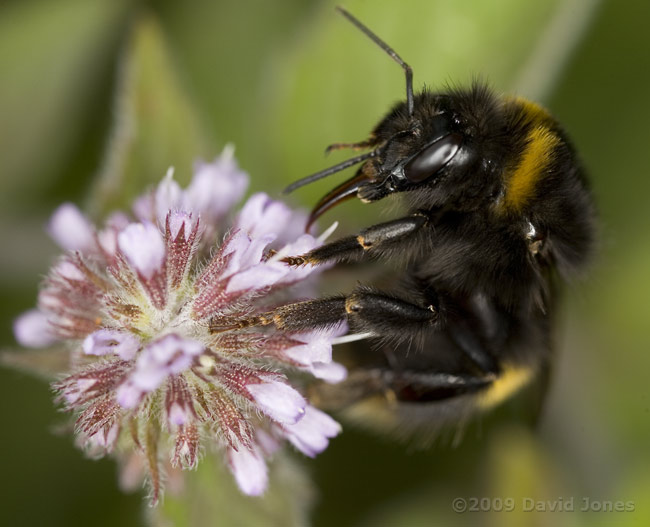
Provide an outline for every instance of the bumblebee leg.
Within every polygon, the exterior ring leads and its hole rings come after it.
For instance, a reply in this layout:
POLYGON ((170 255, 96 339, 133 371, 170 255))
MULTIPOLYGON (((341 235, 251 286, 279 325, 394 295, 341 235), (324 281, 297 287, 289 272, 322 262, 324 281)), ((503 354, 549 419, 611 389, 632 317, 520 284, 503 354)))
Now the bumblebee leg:
POLYGON ((327 146, 326 151, 325 149, 326 154, 330 153, 331 151, 345 149, 359 150, 369 148, 375 146, 379 144, 379 140, 376 136, 372 135, 368 139, 361 141, 353 143, 335 143, 327 146))
POLYGON ((499 372, 499 367, 496 361, 488 351, 475 330, 471 325, 462 320, 449 323, 448 333, 456 344, 479 369, 483 372, 495 374, 499 372))
POLYGON ((363 230, 357 235, 348 236, 321 246, 303 255, 285 257, 282 261, 293 266, 298 266, 308 264, 316 265, 328 262, 349 261, 358 260, 366 254, 380 254, 388 248, 407 240, 421 229, 428 221, 428 217, 421 213, 417 213, 406 217, 375 225, 363 230))
POLYGON ((273 324, 279 329, 287 331, 301 331, 334 325, 346 319, 354 330, 360 332, 368 332, 379 337, 386 336, 394 336, 396 330, 400 336, 406 336, 434 326, 438 318, 438 311, 433 305, 424 308, 389 295, 361 288, 348 297, 339 296, 290 304, 280 307, 269 313, 259 317, 258 324, 273 324))
POLYGON ((426 403, 447 400, 478 392, 488 387, 496 377, 491 374, 480 376, 465 374, 453 374, 433 372, 419 372, 411 370, 395 371, 380 369, 357 369, 351 371, 346 379, 339 384, 318 383, 311 387, 310 398, 323 409, 330 411, 339 411, 362 400, 381 394, 385 397, 389 405, 401 402, 414 403, 426 403))
POLYGON ((385 293, 367 288, 361 287, 348 296, 338 296, 290 304, 280 307, 269 313, 260 316, 251 323, 264 325, 273 324, 279 329, 291 332, 297 332, 332 326, 346 319, 355 333, 368 333, 374 337, 390 339, 394 343, 422 338, 431 330, 447 331, 462 353, 464 353, 474 366, 475 373, 483 375, 500 373, 498 364, 485 346, 476 329, 457 320, 450 321, 445 314, 444 302, 425 306, 424 307, 385 293))
POLYGON ((458 347, 474 365, 476 374, 499 374, 499 366, 480 336, 477 327, 456 318, 447 317, 444 299, 438 298, 435 304, 423 306, 380 292, 365 288, 360 288, 345 299, 345 307, 350 325, 356 333, 370 333, 375 336, 389 338, 392 342, 406 341, 423 337, 425 333, 432 330, 446 331, 458 347))
POLYGON ((332 326, 346 319, 346 298, 343 296, 332 297, 289 304, 278 308, 264 317, 267 323, 272 323, 279 329, 291 332, 297 332, 332 326))
POLYGON ((397 334, 400 339, 414 336, 423 330, 431 328, 437 324, 439 319, 438 309, 432 305, 422 307, 398 298, 379 292, 366 289, 359 289, 345 299, 345 308, 351 327, 358 332, 367 332, 380 337, 393 337, 397 334))

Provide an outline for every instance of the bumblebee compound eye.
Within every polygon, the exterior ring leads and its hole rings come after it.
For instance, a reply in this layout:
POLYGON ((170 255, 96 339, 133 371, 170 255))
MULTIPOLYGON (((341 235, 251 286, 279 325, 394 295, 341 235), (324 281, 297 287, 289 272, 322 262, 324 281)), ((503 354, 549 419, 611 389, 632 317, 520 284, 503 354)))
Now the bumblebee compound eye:
POLYGON ((460 134, 453 133, 446 135, 430 144, 408 161, 404 167, 404 175, 409 182, 414 183, 422 182, 435 174, 452 160, 458 151, 462 143, 462 137, 460 134))

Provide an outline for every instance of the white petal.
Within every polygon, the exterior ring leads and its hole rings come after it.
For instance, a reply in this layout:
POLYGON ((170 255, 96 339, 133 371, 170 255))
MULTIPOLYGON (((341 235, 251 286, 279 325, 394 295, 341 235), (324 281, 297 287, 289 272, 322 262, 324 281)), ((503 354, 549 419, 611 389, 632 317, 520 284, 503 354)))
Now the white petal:
POLYGON ((242 209, 237 219, 236 226, 248 233, 251 238, 255 238, 270 234, 276 235, 284 231, 288 225, 292 212, 288 206, 281 202, 273 200, 264 193, 256 193, 249 198, 242 209))
POLYGON ((81 211, 72 203, 64 203, 55 210, 51 217, 47 228, 48 232, 55 242, 61 247, 66 250, 86 252, 90 251, 96 248, 93 226, 81 211))
POLYGON ((176 426, 180 426, 186 424, 189 420, 189 415, 185 408, 178 403, 174 402, 169 409, 168 414, 168 418, 169 422, 176 426))
POLYGON ((315 377, 333 384, 343 381, 347 376, 347 369, 341 364, 334 362, 325 363, 316 362, 311 365, 309 370, 315 377))
POLYGON ((71 280, 83 281, 85 278, 85 276, 79 268, 79 267, 72 262, 66 259, 62 260, 55 266, 54 271, 62 277, 71 280))
POLYGON ((170 334, 146 346, 137 359, 134 371, 121 388, 125 386, 132 389, 132 393, 124 387, 124 395, 126 404, 133 400, 133 392, 148 393, 156 389, 171 375, 179 374, 191 366, 194 357, 202 352, 204 348, 202 344, 194 340, 181 338, 174 334, 170 334))
POLYGON ((22 314, 14 320, 13 325, 14 336, 17 342, 25 347, 38 348, 46 347, 54 343, 58 340, 54 335, 51 326, 48 321, 48 316, 43 312, 37 309, 32 309, 22 314))
POLYGON ((192 218, 192 214, 184 211, 175 210, 168 212, 168 222, 170 233, 172 240, 176 239, 182 227, 183 228, 184 240, 187 241, 194 227, 194 222, 192 218))
POLYGON ((224 278, 244 269, 260 263, 266 246, 274 240, 274 235, 267 235, 253 240, 243 231, 239 230, 229 239, 223 249, 223 255, 230 255, 228 265, 222 275, 224 278))
POLYGON ((131 409, 137 406, 144 392, 133 384, 132 382, 127 381, 119 386, 116 393, 116 401, 124 408, 131 409))
POLYGON ((235 203, 241 199, 248 185, 248 175, 238 167, 232 155, 232 151, 225 147, 223 154, 212 163, 206 163, 200 162, 195 165, 195 172, 192 180, 185 193, 183 206, 186 210, 197 211, 209 225, 225 215, 235 203))
POLYGON ((330 343, 331 338, 314 333, 308 335, 299 335, 294 338, 300 341, 306 341, 305 344, 292 347, 286 350, 285 353, 288 357, 304 365, 308 365, 317 362, 330 362, 332 358, 332 347, 330 343))
POLYGON ((237 452, 230 447, 228 451, 229 466, 241 491, 247 495, 256 496, 262 495, 266 489, 268 484, 268 476, 266 464, 259 452, 257 448, 253 447, 253 452, 241 444, 237 452))
POLYGON ((147 221, 152 222, 156 220, 154 209, 155 194, 153 192, 150 192, 138 197, 134 202, 132 209, 135 216, 139 221, 143 222, 147 221))
POLYGON ((154 197, 156 218, 160 225, 164 225, 165 219, 169 211, 182 207, 183 197, 183 191, 177 182, 173 178, 173 168, 170 168, 165 177, 158 186, 155 191, 154 197))
POLYGON ((85 354, 101 356, 111 353, 117 355, 124 360, 130 360, 134 358, 140 346, 140 340, 135 336, 125 332, 107 329, 102 329, 94 332, 86 337, 83 343, 83 350, 85 354))
POLYGON ((261 263, 239 272, 235 273, 228 282, 226 289, 227 293, 233 293, 238 291, 263 289, 276 283, 282 279, 287 273, 288 267, 281 264, 277 265, 273 265, 266 263, 261 263))
POLYGON ((341 426, 327 414, 311 406, 307 406, 305 410, 305 416, 297 423, 293 425, 286 425, 284 428, 288 440, 297 448, 307 456, 312 457, 326 449, 329 443, 329 439, 338 435, 341 431, 341 426))
POLYGON ((134 269, 147 279, 152 277, 155 272, 161 269, 166 255, 164 242, 161 234, 158 228, 150 222, 143 223, 134 223, 125 228, 118 236, 118 245, 120 250, 134 269))
POLYGON ((272 380, 258 384, 248 384, 246 388, 262 411, 277 422, 285 424, 294 424, 303 417, 306 404, 305 400, 300 393, 288 385, 279 381, 272 380))

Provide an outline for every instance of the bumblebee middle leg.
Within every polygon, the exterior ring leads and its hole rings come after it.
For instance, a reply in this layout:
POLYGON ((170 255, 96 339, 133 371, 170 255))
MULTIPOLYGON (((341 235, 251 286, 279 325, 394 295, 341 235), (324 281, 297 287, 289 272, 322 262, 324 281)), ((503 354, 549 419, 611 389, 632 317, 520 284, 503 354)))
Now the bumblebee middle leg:
POLYGON ((359 287, 352 294, 290 304, 279 308, 264 317, 264 323, 268 324, 272 323, 280 329, 293 332, 307 331, 315 328, 332 326, 346 319, 354 333, 368 333, 370 337, 378 338, 395 343, 423 340, 427 333, 433 331, 446 332, 455 343, 461 353, 467 357, 474 366, 477 374, 498 374, 499 367, 480 334, 477 328, 448 316, 445 301, 438 301, 434 304, 419 305, 392 295, 365 287, 359 287))

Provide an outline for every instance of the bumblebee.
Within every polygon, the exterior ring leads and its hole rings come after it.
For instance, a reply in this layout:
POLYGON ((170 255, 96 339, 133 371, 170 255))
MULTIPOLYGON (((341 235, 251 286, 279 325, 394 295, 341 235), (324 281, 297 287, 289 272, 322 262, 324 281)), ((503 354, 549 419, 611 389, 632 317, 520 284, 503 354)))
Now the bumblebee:
POLYGON ((372 346, 354 348, 356 366, 344 383, 320 389, 320 403, 329 408, 346 408, 351 415, 373 414, 375 423, 404 437, 423 429, 433 435, 446 424, 463 422, 476 413, 495 407, 533 380, 547 376, 552 357, 551 333, 557 283, 578 274, 588 261, 595 239, 595 210, 588 182, 572 145, 558 122, 541 106, 519 97, 499 96, 479 81, 467 88, 413 94, 412 70, 393 50, 346 10, 337 9, 399 64, 406 74, 406 100, 395 105, 363 142, 331 145, 328 149, 350 148, 368 151, 290 185, 287 192, 352 166, 360 165, 354 176, 327 193, 312 210, 309 223, 347 199, 356 198, 367 204, 398 195, 408 213, 401 218, 374 225, 300 255, 283 259, 290 266, 315 265, 376 259, 398 264, 397 279, 389 291, 361 284, 352 293, 286 305, 269 314, 264 322, 289 331, 304 331, 348 321, 352 333, 368 338, 372 346))

